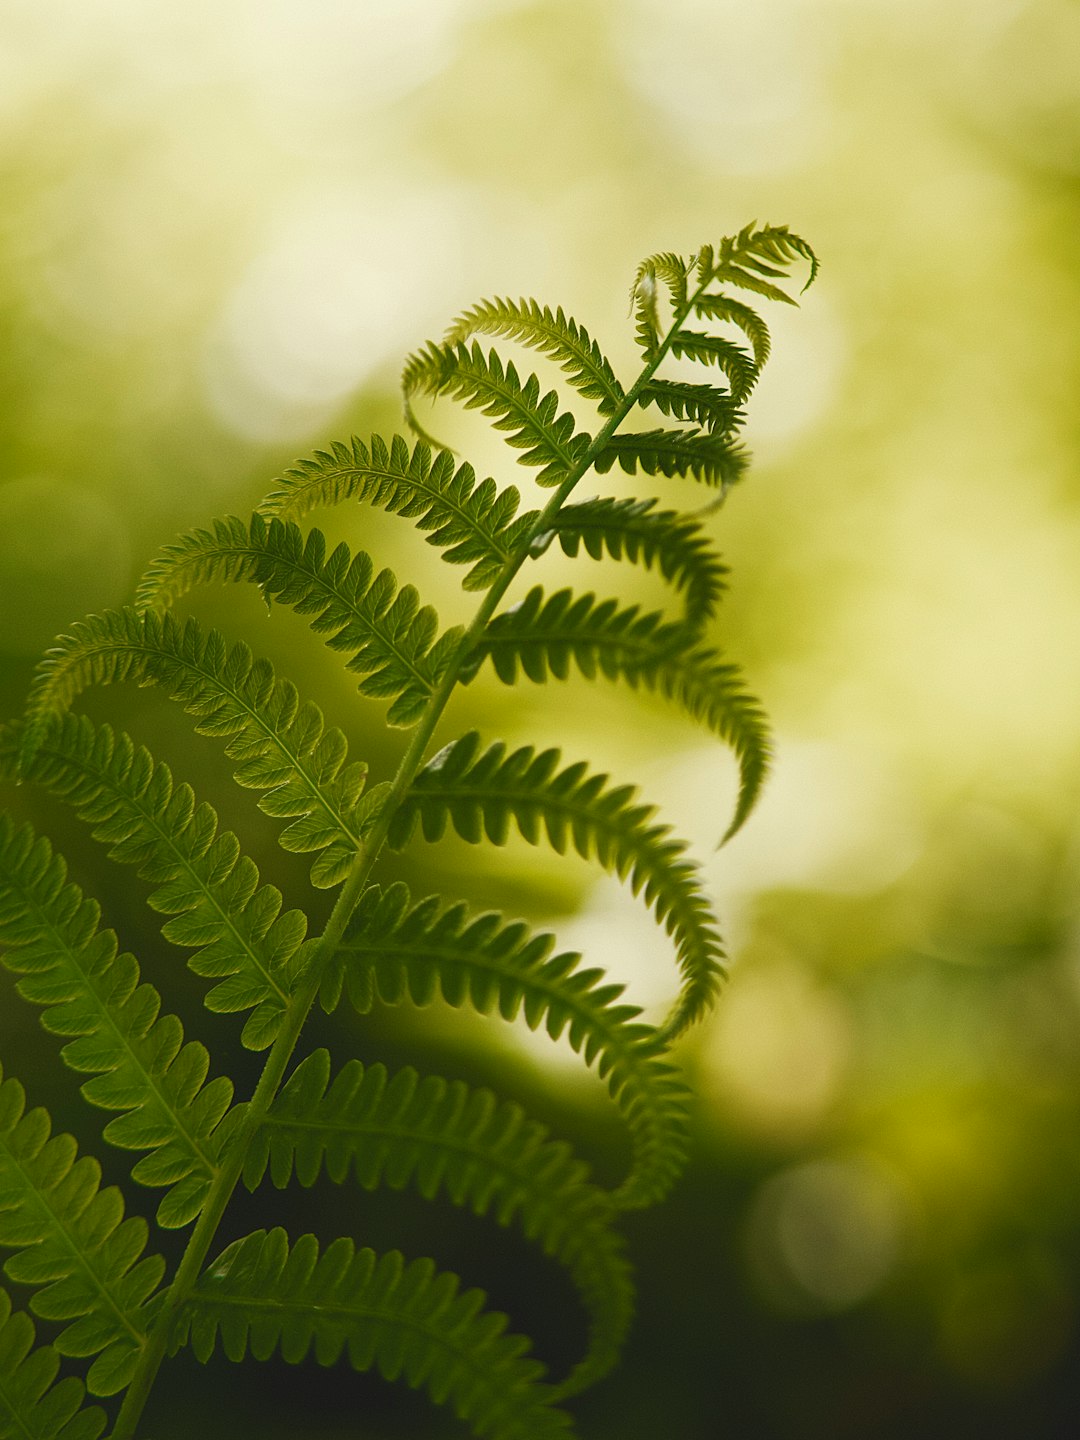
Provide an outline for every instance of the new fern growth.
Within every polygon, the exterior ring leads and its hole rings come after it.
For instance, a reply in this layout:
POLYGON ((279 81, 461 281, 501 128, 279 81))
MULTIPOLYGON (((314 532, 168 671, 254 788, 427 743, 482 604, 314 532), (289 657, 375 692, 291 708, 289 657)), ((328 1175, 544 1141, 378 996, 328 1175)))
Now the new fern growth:
POLYGON ((405 365, 407 414, 418 397, 449 396, 485 413, 549 497, 534 510, 426 437, 337 444, 288 470, 249 520, 224 518, 169 545, 147 571, 132 607, 81 620, 40 664, 24 718, 0 730, 0 779, 31 783, 69 804, 113 860, 148 880, 166 940, 186 950, 210 1011, 243 1016, 242 1044, 266 1057, 257 1085, 242 1099, 125 952, 46 839, 0 815, 0 957, 78 1075, 87 1101, 112 1113, 103 1139, 135 1156, 129 1193, 101 1187, 101 1168, 0 1070, 0 1233, 12 1295, 0 1290, 0 1437, 133 1440, 161 1363, 186 1344, 198 1355, 348 1362, 424 1388, 482 1438, 540 1440, 573 1430, 561 1403, 612 1367, 632 1316, 632 1282, 616 1227, 620 1211, 657 1203, 676 1179, 687 1147, 687 1092, 668 1056, 670 1043, 713 1004, 723 973, 722 943, 694 863, 636 791, 551 748, 517 747, 470 732, 429 753, 449 696, 487 666, 507 686, 580 673, 657 692, 733 748, 742 776, 729 836, 751 811, 768 763, 766 722, 735 669, 706 638, 727 575, 697 520, 646 498, 572 498, 588 474, 676 475, 724 491, 747 463, 736 435, 770 345, 764 320, 736 292, 791 303, 780 282, 812 250, 784 227, 750 228, 689 258, 660 254, 641 264, 631 290, 642 369, 626 386, 580 324, 532 301, 484 301, 405 365), (589 1350, 569 1373, 552 1381, 481 1296, 430 1260, 261 1229, 220 1250, 219 1226, 238 1185, 312 1185, 324 1173, 335 1182, 406 1187, 520 1228, 568 1270, 590 1317, 589 1350), (310 1009, 428 1003, 435 999, 560 1035, 600 1074, 630 1133, 630 1169, 614 1189, 601 1188, 564 1142, 490 1091, 302 1046, 310 1009), (577 853, 625 881, 671 938, 682 986, 665 1022, 654 1028, 607 977, 523 922, 378 880, 380 855, 452 831, 471 844, 503 845, 514 830, 529 843, 577 853), (286 850, 311 856, 311 882, 337 895, 321 933, 261 875, 210 806, 135 740, 70 708, 84 688, 127 679, 160 686, 232 760, 237 785, 257 790, 286 850), (193 585, 246 580, 304 617, 405 735, 397 771, 373 784, 337 728, 264 658, 172 609, 193 585), (412 520, 480 600, 469 625, 445 630, 413 586, 301 523, 313 508, 351 501, 412 520), (611 557, 653 569, 675 591, 675 618, 586 592, 530 590, 518 605, 502 605, 513 580, 556 542, 570 557, 611 557), (597 412, 586 431, 544 386, 478 338, 506 339, 539 352, 597 412), (190 1232, 171 1272, 138 1212, 157 1189, 156 1226, 190 1232), (717 372, 695 384, 664 372, 670 356, 717 372), (18 1303, 29 1292, 28 1309, 51 1327, 46 1345, 18 1303))

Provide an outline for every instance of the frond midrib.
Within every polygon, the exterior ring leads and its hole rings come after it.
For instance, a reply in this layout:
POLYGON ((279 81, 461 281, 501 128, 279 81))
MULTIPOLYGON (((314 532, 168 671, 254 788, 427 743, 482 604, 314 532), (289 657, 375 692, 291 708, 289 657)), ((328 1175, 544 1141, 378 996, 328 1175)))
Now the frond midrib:
POLYGON ((575 435, 570 436, 570 444, 554 433, 552 427, 537 420, 533 407, 523 401, 524 390, 517 390, 505 380, 505 371, 495 372, 485 358, 482 362, 483 368, 482 375, 476 375, 477 362, 468 351, 465 365, 454 370, 438 388, 468 390, 475 393, 491 390, 505 408, 505 412, 514 416, 520 423, 522 431, 529 431, 571 474, 580 457, 571 444, 575 435))
MULTIPOLYGON (((186 669, 229 696, 242 710, 267 743, 289 763, 308 791, 316 808, 339 829, 343 837, 357 847, 363 837, 351 827, 345 813, 332 804, 302 754, 288 744, 283 733, 273 728, 245 696, 241 687, 228 684, 224 674, 187 658, 177 650, 168 650, 163 643, 159 648, 146 643, 142 646, 127 645, 114 647, 138 655, 159 654, 170 663, 186 669)), ((206 655, 204 646, 199 649, 200 656, 206 655)), ((268 787, 272 793, 277 786, 268 787)))
POLYGON ((484 529, 468 509, 447 492, 430 484, 429 479, 433 465, 420 477, 374 465, 374 461, 368 465, 337 466, 319 470, 312 475, 309 486, 294 486, 293 491, 305 488, 313 489, 323 482, 340 478, 346 479, 353 475, 372 476, 377 480, 400 486, 410 486, 421 492, 433 502, 445 506, 457 520, 465 524, 476 538, 495 554, 502 564, 511 558, 512 552, 502 543, 500 531, 484 529))
POLYGON ((327 597, 327 608, 332 604, 341 605, 371 638, 387 648, 396 662, 410 675, 410 682, 422 690, 430 693, 433 687, 433 676, 429 673, 425 673, 399 645, 395 636, 379 628, 380 616, 373 618, 367 615, 351 596, 336 588, 325 578, 324 569, 325 561, 314 567, 304 565, 302 559, 263 549, 257 553, 268 556, 275 569, 283 566, 295 574, 305 577, 327 597))
MULTIPOLYGON (((175 1108, 154 1071, 148 1069, 100 996, 91 979, 76 959, 73 951, 46 913, 31 900, 40 925, 53 937, 57 947, 69 955, 71 963, 86 983, 86 990, 82 993, 91 995, 99 1016, 103 1019, 114 1039, 122 1048, 164 1110, 172 1119, 191 1151, 197 1154, 203 1166, 206 1178, 212 1180, 218 1170, 217 1157, 204 1149, 199 1137, 187 1127, 184 1110, 191 1107, 175 1108)), ((157 1024, 161 1018, 160 1014, 153 1023, 157 1024)), ((111 1070, 97 1073, 109 1074, 111 1070)))
POLYGON ((549 358, 555 358, 554 352, 564 348, 573 354, 596 387, 601 390, 608 401, 618 405, 626 397, 620 385, 617 390, 612 388, 612 375, 604 365, 602 352, 599 361, 593 347, 596 342, 589 335, 587 345, 581 337, 586 334, 580 325, 566 316, 566 329, 559 328, 556 316, 549 307, 526 301, 517 302, 518 310, 524 310, 526 314, 515 313, 515 302, 503 297, 496 297, 488 302, 482 302, 463 314, 447 333, 443 343, 449 346, 464 343, 471 334, 479 333, 508 335, 524 344, 521 332, 541 332, 552 348, 536 347, 549 358))
MULTIPOLYGON (((172 833, 159 823, 159 817, 142 804, 142 796, 135 796, 124 790, 122 795, 125 802, 131 805, 152 829, 157 838, 164 843, 183 871, 226 926, 239 951, 245 954, 286 1009, 290 1000, 289 992, 283 989, 257 953, 241 935, 232 912, 224 907, 213 889, 179 848, 172 833)), ((96 777, 102 785, 114 791, 118 788, 107 772, 91 763, 92 757, 81 757, 78 763, 84 772, 96 777)), ((42 753, 53 753, 63 764, 72 765, 71 757, 59 750, 50 751, 50 743, 47 737, 40 747, 42 753)), ((202 945, 184 948, 202 949, 202 945)))
MULTIPOLYGON (((355 1134, 359 1131, 366 1137, 415 1142, 482 1161, 489 1170, 496 1171, 524 1193, 526 1200, 539 1198, 530 1184, 533 1174, 524 1166, 536 1153, 532 1152, 514 1162, 500 1151, 487 1148, 471 1137, 463 1137, 453 1132, 436 1135, 424 1132, 418 1125, 395 1124, 391 1121, 348 1120, 334 1121, 326 1119, 275 1115, 271 1109, 260 1127, 311 1133, 355 1134)), ((608 1209, 604 1191, 587 1181, 582 1180, 560 1194, 552 1193, 542 1197, 547 1209, 556 1203, 567 1204, 579 1199, 598 1206, 593 1215, 578 1213, 578 1221, 604 1220, 608 1209)), ((551 1146, 558 1142, 541 1136, 539 1146, 551 1146)), ((584 1204, 575 1208, 585 1210, 584 1204)))
MULTIPOLYGON (((100 1278, 91 1262, 92 1251, 86 1249, 77 1242, 70 1229, 64 1212, 56 1208, 49 1199, 52 1187, 48 1190, 41 1188, 6 1139, 4 1132, 0 1130, 0 1138, 8 1157, 8 1163, 12 1164, 23 1178, 24 1186, 47 1212, 52 1222, 49 1238, 52 1242, 61 1236, 69 1255, 77 1261, 85 1276, 90 1278, 97 1293, 105 1301, 108 1310, 141 1350, 146 1342, 146 1334, 133 1324, 126 1313, 117 1304, 107 1284, 100 1278)), ((90 1202, 102 1193, 96 1181, 90 1202)), ((66 1173, 65 1178, 83 1157, 78 1157, 66 1173)), ((32 1247, 21 1245, 15 1248, 21 1251, 32 1247)), ((45 1145, 58 1136, 50 1136, 45 1145)), ((116 1233, 117 1226, 105 1239, 116 1233)), ((57 1282, 48 1280, 42 1286, 57 1282)), ((124 1225, 129 1216, 119 1222, 124 1225)))
MULTIPOLYGON (((386 1323, 420 1336, 449 1352, 461 1362, 461 1369, 471 1375, 480 1376, 489 1386, 490 1372, 486 1364, 487 1356, 463 1345, 458 1338, 460 1331, 468 1329, 468 1323, 459 1321, 456 1329, 445 1331, 420 1317, 405 1314, 386 1305, 377 1303, 350 1306, 321 1299, 317 1303, 254 1295, 232 1296, 226 1292, 204 1291, 195 1286, 187 1305, 202 1299, 212 1306, 227 1305, 238 1311, 257 1311, 270 1315, 286 1316, 291 1313, 317 1314, 341 1325, 347 1331, 348 1322, 361 1318, 386 1323)), ((507 1406, 515 1403, 513 1393, 508 1393, 496 1414, 506 1411, 507 1406)), ((345 1343, 347 1349, 348 1337, 346 1332, 345 1343)))

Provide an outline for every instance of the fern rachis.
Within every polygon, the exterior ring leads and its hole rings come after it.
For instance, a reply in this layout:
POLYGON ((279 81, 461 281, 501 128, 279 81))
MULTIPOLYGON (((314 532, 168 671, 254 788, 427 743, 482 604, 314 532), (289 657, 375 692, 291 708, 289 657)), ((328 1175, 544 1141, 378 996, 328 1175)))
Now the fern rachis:
POLYGON ((140 584, 135 607, 80 621, 42 661, 23 720, 0 730, 0 777, 36 784, 71 806, 113 858, 147 879, 167 942, 186 948, 212 1011, 246 1014, 242 1042, 266 1060, 246 1100, 170 1013, 44 839, 0 816, 0 957, 55 1034, 89 1101, 112 1112, 104 1138, 140 1155, 131 1179, 164 1189, 156 1223, 192 1229, 176 1269, 143 1254, 150 1232, 97 1177, 11 1078, 0 1083, 0 1175, 20 1208, 0 1197, 0 1243, 18 1251, 5 1269, 42 1318, 72 1321, 51 1344, 33 1349, 33 1326, 0 1294, 0 1432, 52 1440, 133 1440, 162 1360, 185 1343, 204 1360, 220 1342, 228 1357, 348 1359, 427 1390, 484 1437, 530 1440, 567 1433, 572 1420, 557 1404, 612 1366, 633 1308, 629 1273, 614 1225, 620 1210, 657 1201, 675 1179, 686 1150, 686 1093, 668 1056, 669 1042, 712 1004, 724 969, 720 938, 693 862, 634 790, 544 747, 507 748, 469 733, 428 754, 450 696, 490 661, 503 684, 579 671, 653 689, 730 743, 738 754, 743 781, 730 835, 750 812, 768 762, 765 722, 734 670, 703 639, 727 574, 696 520, 646 500, 608 496, 568 503, 585 475, 665 473, 724 489, 746 465, 736 434, 769 345, 764 321, 724 286, 786 301, 777 281, 812 251, 784 228, 748 229, 689 258, 655 255, 641 265, 632 292, 643 369, 627 388, 578 322, 533 301, 483 301, 405 365, 405 398, 449 396, 485 413, 550 495, 542 508, 519 513, 519 491, 485 480, 426 439, 339 443, 290 469, 248 523, 231 517, 169 545, 140 584), (521 1228, 570 1271, 590 1316, 589 1352, 561 1383, 552 1387, 479 1296, 425 1260, 259 1229, 210 1259, 230 1198, 268 1173, 274 1181, 409 1185, 521 1228), (631 1173, 612 1191, 600 1189, 568 1147, 497 1096, 431 1075, 296 1049, 312 1005, 425 1003, 436 998, 563 1035, 605 1082, 632 1135, 631 1173), (627 882, 673 938, 682 990, 663 1026, 649 1026, 606 978, 522 923, 373 880, 383 848, 439 838, 449 826, 471 844, 503 844, 512 825, 531 843, 576 851, 627 882), (124 733, 69 712, 84 687, 126 679, 157 685, 192 716, 197 731, 223 739, 240 785, 257 791, 287 850, 312 855, 312 883, 338 892, 326 926, 315 936, 193 790, 124 733), (306 617, 407 738, 395 774, 373 785, 319 708, 245 646, 166 613, 190 587, 211 580, 248 581, 306 617), (481 599, 468 626, 443 631, 413 586, 296 522, 316 505, 356 500, 414 521, 481 599), (515 577, 557 537, 567 554, 608 555, 656 569, 684 599, 680 621, 569 590, 500 608, 515 577), (596 433, 580 431, 555 392, 478 342, 479 334, 536 349, 598 413, 596 433), (661 373, 669 354, 709 366, 725 380, 691 385, 661 373), (84 1381, 56 1378, 56 1352, 92 1360, 84 1381), (652 407, 684 428, 627 430, 632 414, 652 407), (85 1393, 115 1400, 110 1422, 85 1393), (706 327, 733 324, 751 347, 706 327))

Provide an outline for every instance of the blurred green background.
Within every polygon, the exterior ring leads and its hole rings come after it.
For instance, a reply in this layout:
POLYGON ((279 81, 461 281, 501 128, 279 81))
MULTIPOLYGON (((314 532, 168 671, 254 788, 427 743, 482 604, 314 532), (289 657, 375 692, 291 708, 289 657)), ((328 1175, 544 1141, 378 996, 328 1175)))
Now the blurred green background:
MULTIPOLYGON (((0 681, 5 715, 19 712, 38 652, 78 614, 125 602, 148 557, 180 529, 252 507, 291 459, 335 438, 402 429, 396 385, 401 359, 480 295, 524 293, 567 308, 633 373, 627 287, 638 259, 657 248, 690 252, 754 219, 792 226, 822 255, 823 273, 798 310, 772 315, 775 353, 750 410, 751 474, 713 521, 734 578, 715 639, 746 668, 777 729, 777 768, 757 816, 729 848, 714 851, 735 787, 731 758, 665 709, 609 687, 473 687, 456 700, 445 733, 475 722, 508 741, 555 743, 640 785, 697 848, 732 947, 732 977, 718 1014, 681 1046, 701 1098, 691 1169, 670 1203, 627 1224, 641 1285, 640 1315, 623 1368, 575 1407, 593 1440, 861 1437, 1066 1437, 1080 1430, 1080 928, 1078 924, 1080 627, 1080 6, 1073 0, 537 0, 4 0, 0 5, 0 681)), ((153 1436, 451 1437, 461 1430, 408 1391, 345 1374, 179 1361, 165 1375, 146 1426, 153 1436)), ((657 1014, 675 986, 672 962, 641 907, 589 869, 516 846, 489 856, 451 845, 395 859, 382 873, 548 922, 657 1014)), ((399 1196, 387 1202, 328 1189, 256 1196, 246 1216, 427 1253, 483 1285, 556 1363, 571 1357, 581 1326, 565 1283, 512 1236, 399 1196)), ((507 1027, 423 1012, 326 1025, 339 1050, 495 1081, 576 1139, 602 1171, 620 1165, 618 1126, 573 1057, 507 1027)), ((199 1015, 196 987, 153 929, 137 882, 113 869, 66 814, 19 788, 4 801, 48 829, 154 980, 237 1074, 247 1073, 231 1022, 199 1015)), ((185 607, 248 640, 319 696, 380 776, 401 748, 299 621, 229 588, 185 607)), ((154 692, 116 689, 81 701, 199 779, 271 878, 303 897, 304 883, 215 750, 154 692)), ((99 1128, 7 979, 0 981, 0 1056, 99 1154, 99 1128)), ((448 622, 470 613, 456 575, 401 522, 358 511, 324 523, 415 581, 448 622)), ((444 414, 441 429, 481 471, 530 486, 474 418, 444 414)), ((544 580, 655 595, 646 578, 547 557, 544 580)), ((666 481, 656 492, 689 509, 708 497, 666 481)))

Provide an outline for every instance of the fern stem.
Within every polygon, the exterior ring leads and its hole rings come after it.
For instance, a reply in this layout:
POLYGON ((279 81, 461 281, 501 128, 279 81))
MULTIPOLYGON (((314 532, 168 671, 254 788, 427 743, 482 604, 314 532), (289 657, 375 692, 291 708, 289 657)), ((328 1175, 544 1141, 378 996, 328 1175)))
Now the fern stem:
POLYGON ((527 558, 536 539, 552 528, 561 507, 638 402, 638 398, 669 351, 693 305, 693 299, 678 308, 671 327, 625 397, 531 525, 483 599, 415 727, 374 825, 365 835, 305 971, 288 1002, 284 1023, 272 1046, 244 1118, 226 1152, 141 1355, 109 1440, 132 1440, 165 1354, 176 1317, 193 1289, 227 1207, 242 1174, 247 1147, 274 1100, 321 983, 323 966, 335 952, 388 834, 391 821, 421 767, 427 747, 460 676, 465 661, 527 558))

